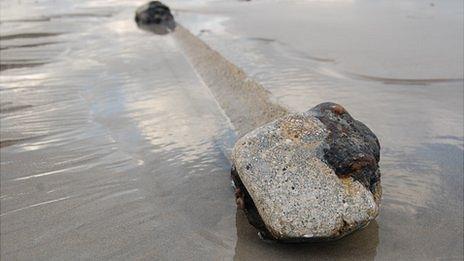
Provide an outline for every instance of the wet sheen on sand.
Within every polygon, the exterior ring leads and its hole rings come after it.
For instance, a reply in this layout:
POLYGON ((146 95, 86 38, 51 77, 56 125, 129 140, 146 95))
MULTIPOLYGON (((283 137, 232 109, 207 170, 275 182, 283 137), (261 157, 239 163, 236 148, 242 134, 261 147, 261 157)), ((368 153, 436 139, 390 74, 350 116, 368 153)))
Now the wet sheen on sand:
MULTIPOLYGON (((418 36, 435 39, 434 29, 444 36, 454 29, 455 9, 438 6, 446 19, 419 5, 387 6, 386 16, 369 15, 384 10, 360 1, 358 5, 337 1, 297 5, 262 2, 217 2, 209 7, 180 1, 171 6, 182 24, 272 92, 281 103, 299 112, 327 100, 343 104, 357 119, 364 122, 379 136, 382 146, 381 165, 384 196, 380 217, 364 229, 337 242, 321 244, 275 244, 261 241, 242 213, 236 211, 229 176, 229 163, 223 151, 234 137, 229 122, 173 37, 154 35, 138 30, 133 20, 134 9, 146 1, 20 1, 1 1, 1 64, 0 87, 1 153, 0 200, 1 260, 23 259, 52 260, 86 259, 239 260, 304 260, 308 259, 381 260, 463 260, 463 91, 461 51, 452 48, 463 42, 428 41, 404 60, 399 59, 415 46, 379 46, 378 42, 396 36, 391 28, 373 41, 381 52, 374 52, 367 33, 373 28, 363 27, 348 31, 364 19, 378 20, 377 28, 382 28, 388 15, 394 13, 393 18, 405 17, 417 24, 404 28, 416 33, 419 20, 435 26, 408 38, 409 44, 418 36), (433 64, 436 55, 427 55, 435 44, 446 52, 433 64), (284 12, 295 14, 280 20, 273 17, 284 12), (299 17, 313 27, 303 31, 299 17), (416 67, 401 63, 406 60, 419 62, 416 67), (380 57, 388 57, 385 63, 376 62, 380 57), (364 48, 370 55, 363 55, 358 48, 364 48), (342 42, 341 36, 355 40, 342 42), (261 12, 265 4, 269 12, 261 12), (316 34, 323 32, 326 38, 316 34)), ((401 29, 401 18, 393 24, 401 29)))
POLYGON ((233 258, 236 239, 235 208, 229 174, 229 165, 220 144, 231 137, 230 126, 221 111, 171 36, 161 37, 140 31, 132 20, 136 3, 125 4, 120 1, 93 7, 96 2, 80 3, 80 1, 54 2, 2 1, 1 12, 16 18, 30 19, 50 14, 54 19, 2 23, 1 61, 22 64, 23 58, 44 62, 42 66, 7 68, 0 75, 1 100, 1 260, 145 259, 180 260, 229 259, 233 258), (89 14, 69 17, 66 13, 77 12, 89 14), (98 15, 110 12, 111 16, 98 15))

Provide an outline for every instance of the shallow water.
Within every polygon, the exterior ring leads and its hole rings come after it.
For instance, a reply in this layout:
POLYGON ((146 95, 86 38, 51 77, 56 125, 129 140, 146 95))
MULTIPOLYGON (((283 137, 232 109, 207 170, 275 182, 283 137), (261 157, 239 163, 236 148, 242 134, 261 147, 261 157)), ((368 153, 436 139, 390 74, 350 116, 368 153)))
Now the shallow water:
POLYGON ((1 62, 16 65, 2 71, 0 76, 1 96, 1 260, 144 259, 232 259, 236 240, 235 207, 229 176, 229 165, 221 144, 233 136, 227 120, 172 38, 150 34, 139 30, 133 21, 133 11, 137 3, 117 1, 88 2, 72 1, 65 2, 2 1, 1 62), (29 66, 29 60, 43 65, 29 66))
MULTIPOLYGON (((323 52, 303 43, 311 41, 311 31, 285 30, 302 22, 288 17, 279 25, 269 24, 272 16, 259 15, 260 3, 210 3, 176 2, 173 6, 180 21, 271 91, 281 103, 299 112, 327 100, 340 102, 358 119, 366 123, 379 137, 383 146, 381 164, 384 195, 381 216, 362 231, 334 243, 292 245, 267 243, 260 240, 241 212, 236 212, 229 177, 229 163, 224 151, 235 137, 227 119, 172 37, 154 35, 138 30, 133 20, 133 10, 144 1, 21 1, 7 0, 1 2, 1 70, 0 81, 1 109, 1 194, 0 199, 1 259, 67 260, 72 259, 177 259, 212 260, 225 259, 248 260, 315 259, 418 260, 463 258, 463 84, 460 73, 459 44, 442 41, 445 53, 439 67, 429 61, 435 43, 422 46, 410 59, 427 58, 408 72, 395 65, 407 62, 399 58, 406 52, 399 46, 384 52, 385 64, 375 63, 379 56, 361 57, 354 49, 360 42, 351 43, 351 49, 338 44, 323 52), (246 15, 256 20, 251 22, 244 19, 246 15), (401 55, 391 56, 397 48, 401 55)), ((455 28, 442 29, 441 25, 454 25, 463 16, 444 9, 451 18, 434 17, 444 36, 455 28)), ((359 15, 370 11, 361 4, 351 8, 359 15)), ((407 15, 417 6, 413 4, 402 8, 407 15)), ((368 48, 370 39, 358 34, 365 41, 359 48, 368 48)), ((428 19, 423 13, 413 13, 417 18, 428 19)), ((336 10, 337 0, 326 4, 336 10)), ((332 39, 321 37, 320 46, 332 39)))

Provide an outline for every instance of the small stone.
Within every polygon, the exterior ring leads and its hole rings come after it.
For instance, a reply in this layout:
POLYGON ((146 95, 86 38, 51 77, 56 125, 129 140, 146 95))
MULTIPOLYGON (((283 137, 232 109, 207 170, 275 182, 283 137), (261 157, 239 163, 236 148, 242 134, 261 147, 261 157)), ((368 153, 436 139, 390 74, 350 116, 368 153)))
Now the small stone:
POLYGON ((323 103, 304 113, 290 114, 256 129, 238 140, 232 152, 232 180, 241 193, 236 193, 238 207, 243 208, 250 223, 257 228, 264 238, 282 241, 317 241, 338 239, 365 226, 378 215, 381 195, 379 163, 380 157, 380 146, 377 138, 368 127, 353 118, 342 106, 332 103, 323 103))
POLYGON ((135 20, 139 28, 148 31, 153 32, 157 34, 166 34, 174 30, 176 26, 176 24, 172 15, 169 7, 158 1, 152 1, 140 7, 136 11, 135 20))

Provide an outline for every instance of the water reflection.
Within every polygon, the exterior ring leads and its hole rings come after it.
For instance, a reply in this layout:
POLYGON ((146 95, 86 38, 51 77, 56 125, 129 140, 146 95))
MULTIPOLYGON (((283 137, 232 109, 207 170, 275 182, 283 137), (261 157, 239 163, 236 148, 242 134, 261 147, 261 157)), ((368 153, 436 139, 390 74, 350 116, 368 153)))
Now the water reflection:
POLYGON ((160 35, 164 35, 174 31, 175 27, 175 22, 171 23, 167 26, 166 25, 154 24, 150 24, 146 25, 137 23, 137 26, 141 29, 145 31, 151 32, 160 35))
POLYGON ((379 229, 376 221, 371 222, 367 227, 340 240, 326 243, 310 243, 288 244, 270 242, 266 242, 259 239, 255 229, 249 224, 246 217, 242 211, 238 211, 236 215, 237 240, 234 260, 252 260, 258 258, 262 260, 305 260, 309 259, 324 260, 374 260, 377 253, 376 249, 379 242, 379 229))
MULTIPOLYGON (((101 9, 111 9, 114 16, 79 16, 79 23, 72 19, 54 19, 29 22, 21 17, 11 17, 10 23, 2 23, 2 32, 11 38, 3 41, 11 47, 1 50, 2 58, 37 59, 49 61, 41 66, 4 70, 0 76, 1 104, 1 194, 0 198, 1 232, 1 259, 153 259, 232 259, 235 239, 233 192, 230 188, 229 164, 223 152, 223 141, 231 139, 231 128, 171 36, 161 37, 140 32, 133 23, 133 12, 136 3, 119 1, 110 7, 111 1, 106 1, 101 9), (52 35, 58 28, 68 33, 52 35), (60 44, 40 44, 46 41, 60 44), (28 32, 42 32, 31 36, 28 32)), ((31 7, 29 15, 42 17, 41 12, 54 9, 55 1, 44 1, 31 7)), ((69 2, 57 13, 64 13, 70 5, 77 9, 93 10, 95 2, 69 2)), ((13 13, 24 6, 8 6, 13 13)))

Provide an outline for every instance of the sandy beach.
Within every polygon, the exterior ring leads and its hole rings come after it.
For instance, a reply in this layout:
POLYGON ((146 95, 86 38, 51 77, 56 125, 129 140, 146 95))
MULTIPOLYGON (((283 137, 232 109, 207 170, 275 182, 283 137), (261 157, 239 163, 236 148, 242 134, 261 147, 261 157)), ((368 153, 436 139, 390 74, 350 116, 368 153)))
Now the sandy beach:
MULTIPOLYGON (((265 88, 276 103, 290 111, 304 111, 325 100, 340 103, 376 133, 380 140, 383 195, 380 217, 366 228, 336 242, 311 244, 278 244, 261 241, 242 212, 236 209, 230 178, 229 152, 238 134, 256 125, 238 125, 234 117, 246 112, 225 107, 217 94, 229 84, 210 69, 218 66, 213 62, 200 69, 188 42, 176 33, 160 36, 139 30, 134 22, 134 9, 145 1, 28 1, 7 0, 0 2, 0 125, 0 260, 73 260, 77 259, 158 260, 463 260, 464 78, 464 7, 462 1, 427 2, 413 1, 202 1, 166 1, 180 25, 244 73, 243 77, 265 88)), ((249 119, 258 120, 255 111, 249 119)))

